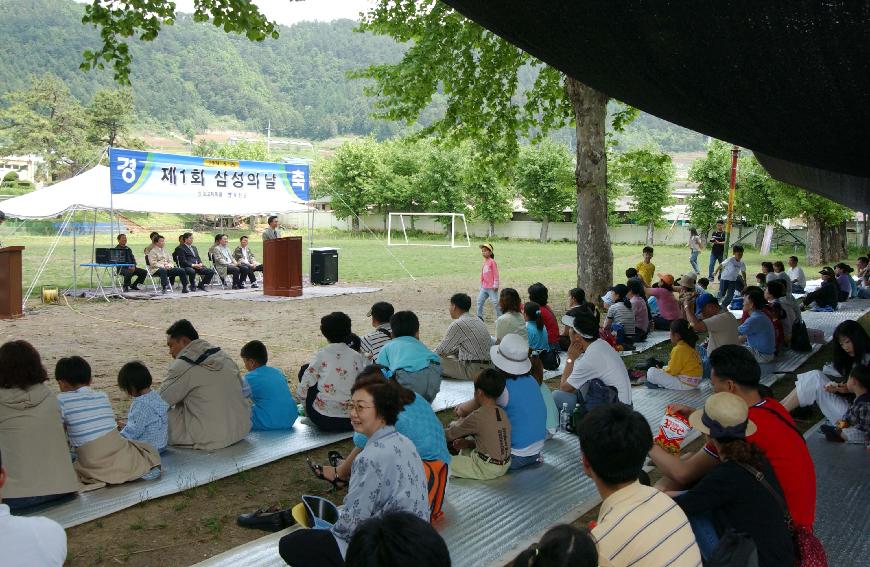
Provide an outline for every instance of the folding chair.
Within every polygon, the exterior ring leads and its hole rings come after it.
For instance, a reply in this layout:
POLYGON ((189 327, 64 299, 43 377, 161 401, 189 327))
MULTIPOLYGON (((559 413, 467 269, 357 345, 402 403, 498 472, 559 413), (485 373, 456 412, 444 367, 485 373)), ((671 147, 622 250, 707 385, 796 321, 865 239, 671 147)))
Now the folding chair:
MULTIPOLYGON (((153 287, 154 291, 157 292, 159 291, 155 280, 151 273, 150 268, 150 261, 147 255, 145 255, 146 271, 147 276, 148 280, 153 287)), ((170 290, 173 291, 172 286, 170 286, 170 290)))
MULTIPOLYGON (((225 280, 226 276, 221 277, 214 262, 214 258, 213 254, 210 249, 207 254, 208 259, 210 263, 210 267, 214 272, 214 277, 210 283, 210 285, 215 286, 219 283, 222 289, 227 289, 227 285, 225 280), (216 279, 218 283, 214 283, 216 279)), ((229 273, 226 274, 229 275, 229 273)))

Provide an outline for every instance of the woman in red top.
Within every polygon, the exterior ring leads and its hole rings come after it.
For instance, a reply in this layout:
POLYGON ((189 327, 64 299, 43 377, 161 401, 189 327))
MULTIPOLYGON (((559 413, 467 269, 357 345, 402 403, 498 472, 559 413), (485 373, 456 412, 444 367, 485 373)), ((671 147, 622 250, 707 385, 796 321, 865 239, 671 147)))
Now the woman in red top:
POLYGON ((558 350, 559 336, 559 329, 556 318, 552 310, 548 305, 548 289, 542 283, 538 282, 531 285, 528 289, 529 300, 537 303, 541 308, 541 314, 548 336, 548 344, 553 348, 558 350))

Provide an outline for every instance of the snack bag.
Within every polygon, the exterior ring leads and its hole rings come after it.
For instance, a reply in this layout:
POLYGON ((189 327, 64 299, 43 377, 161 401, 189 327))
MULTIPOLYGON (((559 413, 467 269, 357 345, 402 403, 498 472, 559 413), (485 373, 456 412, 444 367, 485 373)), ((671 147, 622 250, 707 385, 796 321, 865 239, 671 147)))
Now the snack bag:
POLYGON ((675 411, 668 407, 661 421, 658 432, 653 441, 667 451, 675 455, 680 453, 681 443, 687 437, 688 433, 691 428, 687 416, 675 411))

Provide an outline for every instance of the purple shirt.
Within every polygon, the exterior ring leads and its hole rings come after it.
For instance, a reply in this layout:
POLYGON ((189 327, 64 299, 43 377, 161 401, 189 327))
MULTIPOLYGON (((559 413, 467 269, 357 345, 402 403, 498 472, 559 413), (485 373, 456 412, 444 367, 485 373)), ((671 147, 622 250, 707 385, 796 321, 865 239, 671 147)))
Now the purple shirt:
POLYGON ((847 294, 851 294, 851 277, 847 274, 843 273, 836 277, 837 282, 839 290, 847 294))
POLYGON ((656 297, 660 316, 665 319, 671 321, 679 319, 681 315, 679 304, 672 291, 664 288, 648 288, 646 291, 648 295, 656 297))

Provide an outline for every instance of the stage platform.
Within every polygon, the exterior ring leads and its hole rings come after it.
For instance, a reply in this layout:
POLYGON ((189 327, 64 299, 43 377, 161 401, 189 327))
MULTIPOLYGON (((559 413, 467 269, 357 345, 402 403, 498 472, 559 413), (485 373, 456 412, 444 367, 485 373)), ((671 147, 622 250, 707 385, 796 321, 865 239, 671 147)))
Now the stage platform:
MULTIPOLYGON (((324 286, 303 284, 303 295, 295 297, 264 296, 262 288, 235 290, 218 286, 208 286, 206 292, 198 291, 186 294, 182 294, 178 285, 173 293, 154 292, 153 287, 143 285, 139 291, 121 292, 118 297, 129 300, 162 301, 182 301, 197 300, 207 298, 225 300, 263 302, 278 302, 295 301, 356 294, 363 294, 379 292, 382 288, 356 286, 334 285, 324 286)), ((76 297, 83 297, 89 300, 102 301, 103 297, 96 289, 86 288, 78 288, 76 297)))

